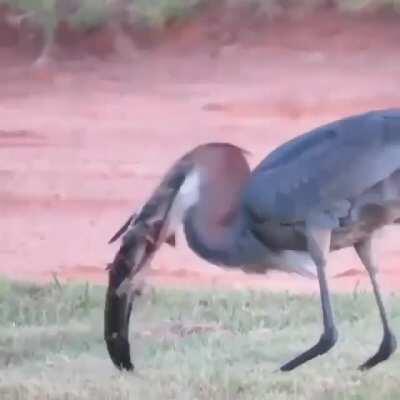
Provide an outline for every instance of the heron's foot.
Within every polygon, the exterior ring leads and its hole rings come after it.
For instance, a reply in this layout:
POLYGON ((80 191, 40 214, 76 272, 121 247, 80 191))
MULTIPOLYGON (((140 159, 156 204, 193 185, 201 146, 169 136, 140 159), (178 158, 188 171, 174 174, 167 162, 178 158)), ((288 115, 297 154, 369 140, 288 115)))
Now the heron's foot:
POLYGON ((397 347, 397 341, 395 336, 389 330, 384 336, 380 346, 376 354, 369 358, 366 362, 359 366, 358 370, 364 371, 370 369, 375 366, 379 363, 384 361, 388 359, 395 351, 397 347))
POLYGON ((338 337, 338 333, 335 327, 334 327, 323 334, 317 344, 312 347, 303 353, 281 366, 280 370, 286 372, 294 369, 308 361, 327 352, 334 346, 337 341, 338 337))

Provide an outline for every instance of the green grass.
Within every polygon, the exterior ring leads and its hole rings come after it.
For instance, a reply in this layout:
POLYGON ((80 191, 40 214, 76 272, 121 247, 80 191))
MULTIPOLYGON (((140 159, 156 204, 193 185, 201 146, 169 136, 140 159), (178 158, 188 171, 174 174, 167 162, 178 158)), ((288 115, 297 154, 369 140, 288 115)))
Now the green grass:
MULTIPOLYGON (((264 399, 268 400, 293 399, 331 400, 336 399, 400 399, 400 358, 396 354, 392 359, 366 374, 359 373, 355 367, 375 351, 380 341, 381 331, 375 306, 371 295, 361 294, 335 297, 336 312, 341 335, 338 345, 327 355, 311 362, 296 371, 286 374, 272 372, 282 363, 315 341, 321 332, 318 298, 256 291, 200 291, 154 290, 139 300, 134 310, 131 335, 133 356, 137 371, 133 373, 121 373, 113 367, 106 352, 103 340, 103 310, 104 288, 89 285, 73 286, 50 285, 42 287, 34 285, 0 281, 0 396, 1 400, 74 399, 165 399, 264 399)), ((396 333, 400 330, 400 297, 391 297, 391 320, 396 333)))
MULTIPOLYGON (((250 7, 258 17, 264 17, 268 20, 275 17, 289 14, 294 10, 301 11, 307 13, 313 12, 329 4, 341 12, 348 13, 372 12, 384 10, 395 13, 400 15, 400 0, 271 0, 110 0, 78 0, 80 4, 79 10, 75 15, 65 17, 81 29, 89 29, 103 24, 114 15, 113 10, 123 7, 125 18, 129 20, 131 24, 137 24, 155 29, 163 29, 172 21, 181 20, 194 17, 206 7, 217 5, 221 5, 226 8, 227 13, 237 8, 250 7)), ((0 4, 5 3, 21 10, 36 12, 38 23, 54 27, 56 19, 56 4, 58 0, 0 0, 0 4)), ((67 2, 76 0, 60 0, 67 2)))

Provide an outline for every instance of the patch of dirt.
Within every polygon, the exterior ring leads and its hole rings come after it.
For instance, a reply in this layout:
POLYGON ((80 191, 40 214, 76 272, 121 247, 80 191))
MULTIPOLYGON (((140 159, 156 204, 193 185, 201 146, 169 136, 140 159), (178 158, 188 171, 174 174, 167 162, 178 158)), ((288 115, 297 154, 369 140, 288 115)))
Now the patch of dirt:
POLYGON ((19 33, 17 28, 9 23, 7 23, 7 19, 11 14, 11 10, 5 5, 0 4, 0 46, 11 46, 15 45, 18 41, 19 37, 19 33))
MULTIPOLYGON (((126 52, 135 52, 146 49, 172 51, 185 54, 201 49, 211 57, 219 57, 237 45, 263 47, 267 47, 279 53, 282 49, 310 52, 310 58, 316 51, 322 51, 328 47, 335 52, 368 50, 372 47, 386 47, 395 46, 399 41, 398 15, 365 13, 357 16, 346 16, 328 7, 323 8, 310 14, 304 13, 289 12, 283 16, 269 20, 250 5, 229 7, 210 5, 199 12, 196 18, 184 20, 171 20, 163 30, 159 28, 152 29, 142 24, 132 24, 126 20, 126 12, 116 15, 105 24, 92 28, 80 29, 65 20, 60 20, 56 28, 55 41, 57 50, 53 56, 60 60, 92 56, 102 59, 116 55, 122 58, 126 52), (120 41, 124 42, 124 50, 120 48, 120 41), (349 31, 354 34, 349 41, 349 31), (381 29, 385 24, 385 32, 381 29)), ((21 12, 0 4, 0 47, 14 48, 30 59, 35 59, 40 52, 44 41, 44 31, 34 18, 21 18, 21 12)))
MULTIPOLYGON (((175 28, 161 46, 145 51, 138 47, 135 60, 85 57, 64 59, 45 73, 32 72, 27 57, 5 43, 0 43, 0 201, 1 213, 0 248, 0 273, 17 279, 52 280, 55 272, 60 280, 88 280, 105 284, 107 278, 105 267, 113 257, 118 245, 108 246, 107 242, 131 212, 140 207, 167 168, 186 151, 199 144, 210 141, 230 141, 250 151, 252 167, 277 145, 311 128, 352 113, 400 105, 400 54, 397 50, 400 37, 400 25, 389 19, 341 19, 322 15, 318 18, 287 24, 272 23, 256 34, 243 28, 240 38, 222 40, 219 33, 210 33, 210 24, 175 28)), ((317 292, 317 282, 290 275, 271 273, 264 277, 223 270, 201 261, 187 249, 183 237, 179 234, 177 249, 163 247, 153 262, 149 276, 151 284, 184 287, 206 287, 265 288, 276 291, 317 292)), ((350 291, 370 288, 366 274, 353 272, 363 269, 351 249, 333 253, 330 259, 331 286, 337 291, 350 291)), ((395 291, 400 289, 400 275, 397 230, 389 228, 379 238, 384 288, 395 291)), ((90 46, 106 53, 110 43, 104 31, 90 46)), ((13 39, 11 30, 6 36, 13 39)))
POLYGON ((0 130, 0 147, 18 147, 23 146, 32 147, 43 146, 47 145, 46 139, 41 135, 36 134, 33 132, 22 130, 10 131, 6 131, 0 130))

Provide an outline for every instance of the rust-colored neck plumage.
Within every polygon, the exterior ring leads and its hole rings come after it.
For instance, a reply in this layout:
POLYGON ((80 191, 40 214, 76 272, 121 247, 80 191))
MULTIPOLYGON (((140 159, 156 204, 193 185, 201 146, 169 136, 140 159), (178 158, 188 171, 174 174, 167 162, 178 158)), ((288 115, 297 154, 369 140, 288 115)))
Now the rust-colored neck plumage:
POLYGON ((235 243, 243 222, 241 211, 241 198, 243 189, 250 175, 250 168, 244 156, 243 150, 229 144, 210 144, 198 147, 192 154, 195 169, 200 175, 199 197, 195 206, 189 210, 184 221, 185 231, 189 246, 201 257, 213 262, 229 265, 233 263, 232 253, 235 249, 235 243))

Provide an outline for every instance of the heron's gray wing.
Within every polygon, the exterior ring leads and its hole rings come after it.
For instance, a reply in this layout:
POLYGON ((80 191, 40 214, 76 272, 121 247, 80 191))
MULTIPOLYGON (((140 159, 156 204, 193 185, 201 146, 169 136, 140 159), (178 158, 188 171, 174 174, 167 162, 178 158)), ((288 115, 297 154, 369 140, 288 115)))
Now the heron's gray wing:
POLYGON ((244 206, 257 221, 273 220, 284 223, 304 221, 315 212, 326 213, 334 218, 347 213, 350 204, 349 200, 353 199, 400 168, 400 110, 387 110, 367 113, 340 120, 315 129, 294 139, 278 148, 265 158, 253 172, 244 194, 244 206))

